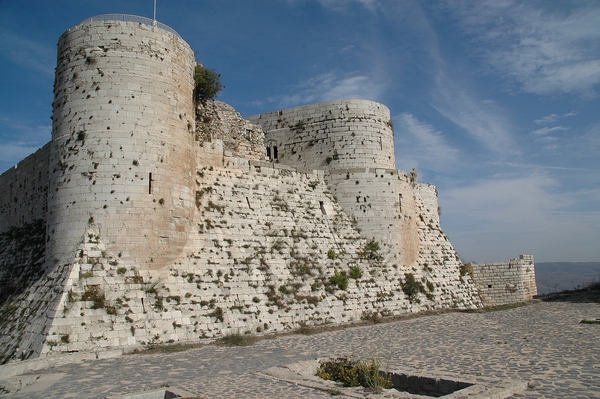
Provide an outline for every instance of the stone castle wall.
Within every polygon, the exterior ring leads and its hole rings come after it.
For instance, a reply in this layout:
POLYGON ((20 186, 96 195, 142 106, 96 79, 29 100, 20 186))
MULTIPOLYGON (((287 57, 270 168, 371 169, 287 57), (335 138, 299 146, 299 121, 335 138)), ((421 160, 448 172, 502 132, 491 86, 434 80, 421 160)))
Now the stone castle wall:
POLYGON ((267 113, 249 117, 249 121, 262 127, 265 132, 266 145, 270 152, 270 157, 288 165, 316 169, 337 169, 375 167, 395 169, 394 144, 393 133, 389 109, 381 104, 366 100, 336 100, 327 102, 267 113), (275 146, 278 152, 275 157, 275 146))
MULTIPOLYGON (((5 334, 0 341, 16 358, 76 351, 91 351, 112 348, 135 348, 141 345, 175 342, 189 342, 238 332, 256 334, 287 331, 305 326, 345 323, 442 308, 475 308, 481 306, 476 290, 468 276, 458 277, 459 262, 447 239, 424 223, 417 225, 421 255, 411 270, 391 261, 386 244, 379 251, 386 260, 372 260, 360 254, 367 242, 330 191, 323 171, 312 171, 254 161, 242 161, 225 157, 224 162, 237 167, 203 166, 196 170, 196 212, 189 240, 181 255, 170 267, 158 270, 144 269, 111 251, 96 226, 90 225, 72 260, 59 265, 12 301, 14 314, 28 315, 27 308, 39 309, 51 282, 62 289, 41 318, 30 317, 34 334, 5 334), (410 274, 422 288, 404 292, 410 274), (331 277, 345 276, 347 287, 331 277), (446 251, 453 256, 444 259, 446 251)), ((428 218, 423 199, 415 198, 417 220, 428 218)), ((203 149, 219 143, 204 143, 203 149)))
POLYGON ((227 104, 209 101, 195 110, 192 101, 193 54, 185 42, 173 32, 141 23, 112 21, 83 22, 60 38, 55 93, 52 142, 0 177, 0 242, 0 292, 11 292, 0 296, 1 362, 59 353, 135 347, 160 343, 191 342, 233 333, 264 334, 313 325, 336 324, 442 308, 470 309, 483 306, 476 287, 440 226, 436 187, 418 182, 416 174, 396 170, 389 109, 378 103, 360 100, 334 101, 257 116, 246 121, 227 104), (10 185, 28 190, 15 197, 10 185))
POLYGON ((251 160, 262 160, 266 159, 264 134, 261 127, 253 124, 243 118, 234 108, 227 104, 219 101, 211 100, 197 103, 196 114, 196 140, 200 143, 212 142, 218 139, 223 143, 223 149, 229 156, 238 157, 251 160))
POLYGON ((52 142, 50 153, 50 177, 48 230, 49 240, 47 259, 51 265, 71 258, 89 223, 94 222, 110 249, 144 268, 160 268, 176 258, 186 243, 194 210, 194 191, 195 155, 193 149, 195 115, 192 96, 194 59, 193 51, 179 36, 163 29, 139 23, 109 20, 86 22, 65 32, 59 39, 54 101, 52 142))
POLYGON ((470 263, 473 279, 479 290, 483 303, 487 306, 494 306, 521 302, 533 299, 537 292, 535 277, 534 257, 530 255, 520 255, 518 259, 511 259, 510 262, 498 263, 470 263))
POLYGON ((31 223, 39 219, 45 219, 47 208, 48 184, 48 168, 50 143, 48 143, 33 154, 23 160, 0 176, 0 233, 4 232, 11 228, 31 223))

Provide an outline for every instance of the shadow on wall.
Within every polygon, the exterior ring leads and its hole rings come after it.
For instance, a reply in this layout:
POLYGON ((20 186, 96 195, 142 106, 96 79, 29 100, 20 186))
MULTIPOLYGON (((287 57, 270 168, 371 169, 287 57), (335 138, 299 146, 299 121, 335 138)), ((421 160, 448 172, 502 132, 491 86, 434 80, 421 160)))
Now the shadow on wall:
POLYGON ((0 307, 4 307, 7 302, 23 293, 44 275, 45 247, 45 240, 46 224, 44 220, 39 219, 19 227, 14 227, 5 232, 0 234, 0 307))

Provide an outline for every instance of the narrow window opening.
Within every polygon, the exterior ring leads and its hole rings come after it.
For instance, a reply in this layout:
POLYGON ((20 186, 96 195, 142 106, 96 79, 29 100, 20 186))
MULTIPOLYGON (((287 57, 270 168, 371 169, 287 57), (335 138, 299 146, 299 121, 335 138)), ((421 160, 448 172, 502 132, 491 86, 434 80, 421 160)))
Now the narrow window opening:
POLYGON ((144 298, 140 298, 141 300, 142 307, 143 309, 143 313, 147 313, 146 312, 144 304, 144 298))
POLYGON ((245 136, 246 140, 250 140, 250 138, 252 130, 248 129, 246 129, 246 131, 245 136))
POLYGON ((492 285, 488 285, 488 288, 492 288, 492 285))
POLYGON ((278 158, 278 153, 277 146, 274 146, 273 149, 273 159, 277 160, 278 158))
POLYGON ((320 209, 323 215, 327 215, 324 205, 324 202, 323 201, 319 201, 320 207, 320 209))
POLYGON ((149 181, 148 185, 149 184, 148 188, 149 190, 149 194, 152 194, 152 174, 150 171, 149 176, 149 181))
POLYGON ((246 200, 249 208, 252 209, 253 209, 249 201, 249 199, 250 198, 246 197, 246 200))
POLYGON ((402 211, 402 194, 399 194, 399 210, 402 211))
POLYGON ((267 158, 270 159, 271 159, 271 147, 267 147, 266 152, 267 158))

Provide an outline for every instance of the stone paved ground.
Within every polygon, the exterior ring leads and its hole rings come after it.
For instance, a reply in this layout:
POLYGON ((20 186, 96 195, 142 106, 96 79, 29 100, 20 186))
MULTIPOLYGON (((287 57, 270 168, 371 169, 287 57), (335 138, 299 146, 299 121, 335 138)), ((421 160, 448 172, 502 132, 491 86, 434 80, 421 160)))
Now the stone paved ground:
POLYGON ((308 335, 293 335, 260 341, 248 347, 223 347, 212 345, 177 353, 144 355, 131 355, 51 368, 31 373, 43 376, 37 382, 21 391, 2 396, 8 398, 103 398, 107 396, 158 388, 167 384, 197 394, 202 398, 325 398, 331 396, 325 392, 271 379, 257 373, 270 367, 323 357, 340 355, 371 356, 378 351, 384 358, 391 354, 390 368, 410 369, 418 373, 438 373, 455 375, 509 378, 527 382, 530 387, 511 398, 600 398, 600 324, 581 324, 580 320, 600 318, 600 305, 597 298, 568 297, 558 301, 537 303, 524 307, 485 313, 450 313, 308 335))

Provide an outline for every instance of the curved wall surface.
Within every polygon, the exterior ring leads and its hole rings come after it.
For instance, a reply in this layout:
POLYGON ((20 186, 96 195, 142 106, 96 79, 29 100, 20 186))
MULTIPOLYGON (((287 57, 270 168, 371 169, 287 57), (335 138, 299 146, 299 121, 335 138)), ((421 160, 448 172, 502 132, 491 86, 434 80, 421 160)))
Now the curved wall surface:
POLYGON ((251 122, 262 126, 265 133, 265 142, 268 148, 278 147, 276 157, 272 149, 269 156, 286 165, 316 169, 340 169, 374 167, 395 169, 394 142, 390 113, 387 107, 377 102, 366 100, 335 100, 327 102, 267 113, 248 118, 251 122))
POLYGON ((187 240, 194 209, 195 194, 193 190, 195 163, 193 148, 194 112, 192 91, 193 85, 194 54, 188 44, 173 32, 136 22, 112 21, 95 21, 81 24, 64 33, 59 40, 53 111, 53 124, 48 205, 49 261, 55 263, 71 256, 75 247, 82 239, 88 224, 95 224, 108 248, 143 267, 161 268, 177 257, 187 240))

